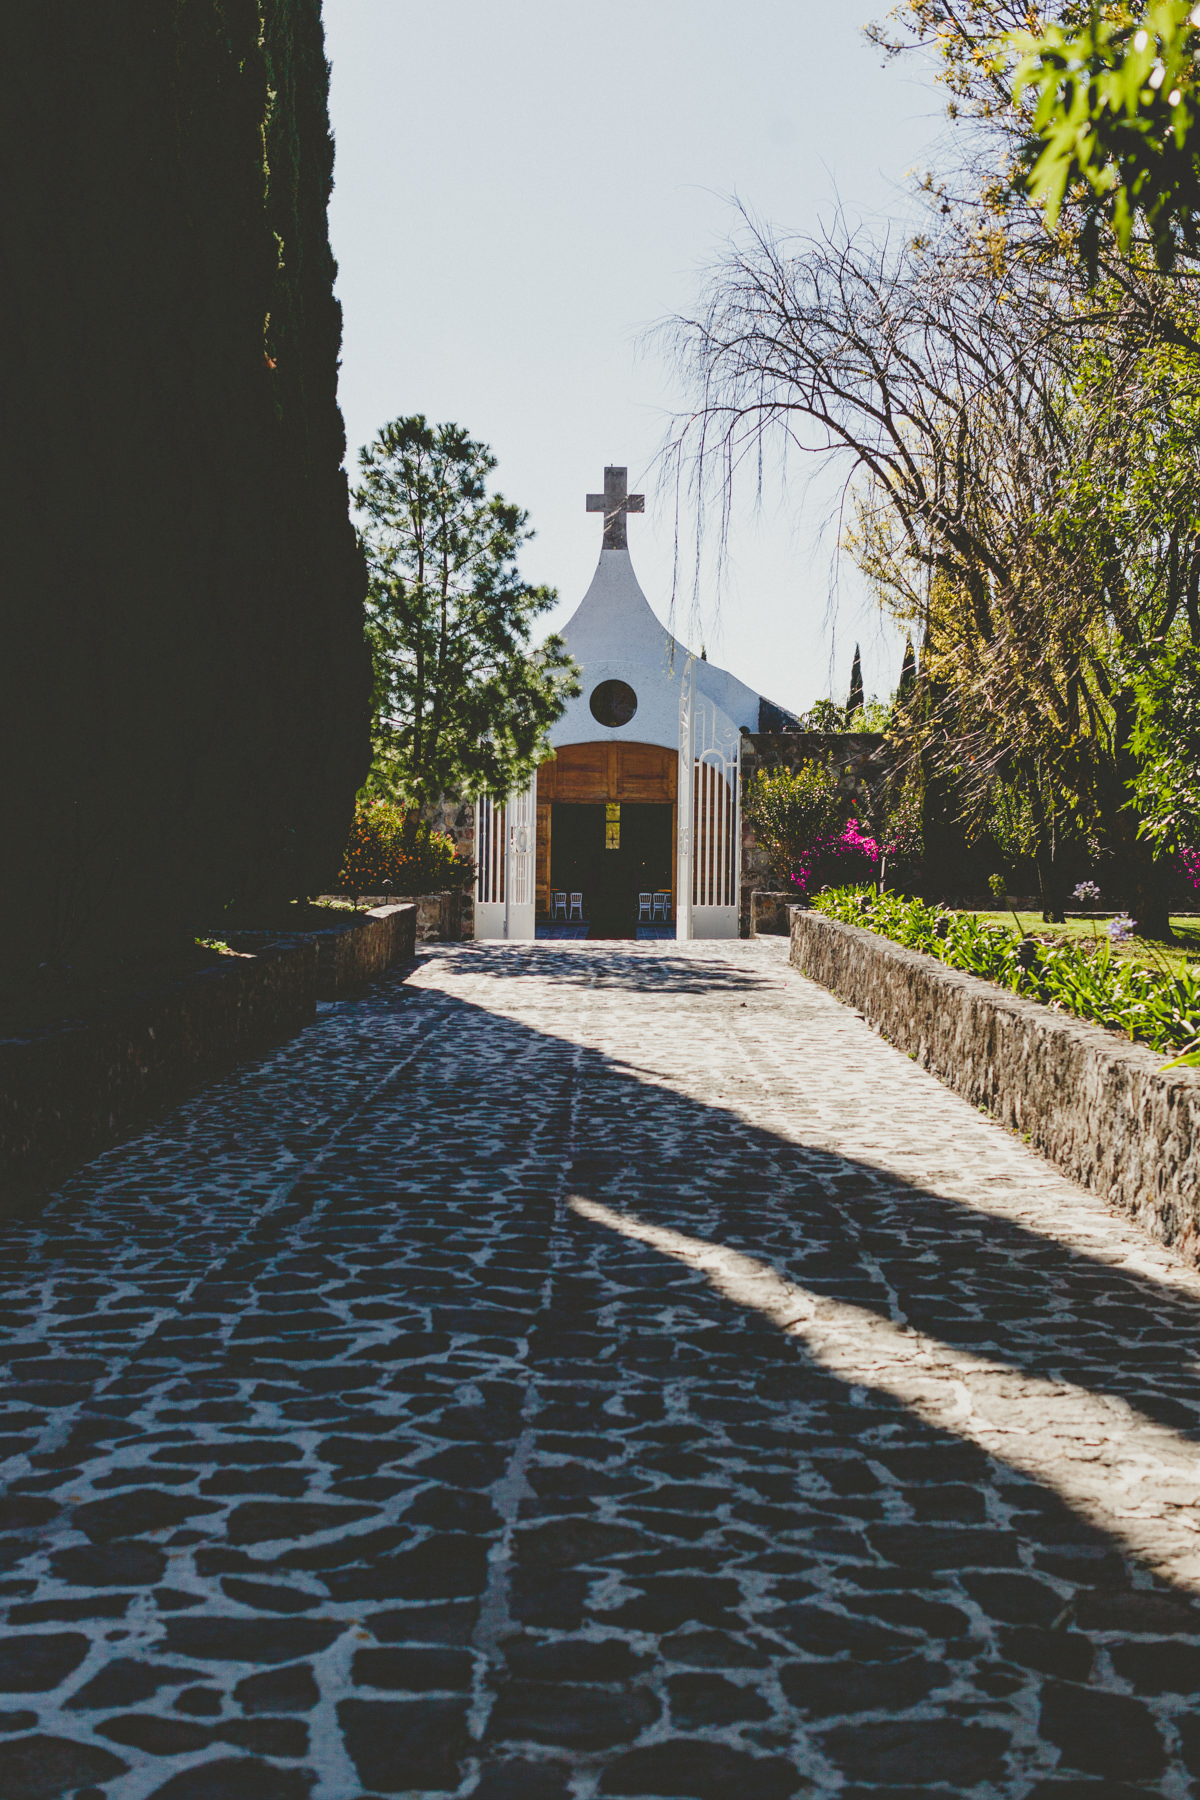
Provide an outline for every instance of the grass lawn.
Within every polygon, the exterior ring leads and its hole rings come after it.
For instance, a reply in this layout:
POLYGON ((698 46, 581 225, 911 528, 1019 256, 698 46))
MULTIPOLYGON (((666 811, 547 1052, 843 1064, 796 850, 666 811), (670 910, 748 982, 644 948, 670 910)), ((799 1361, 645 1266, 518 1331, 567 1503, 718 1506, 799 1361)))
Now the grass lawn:
MULTIPOLYGON (((1161 969, 1164 964, 1173 971, 1200 961, 1200 919, 1172 917, 1171 926, 1178 941, 1174 946, 1162 945, 1133 936, 1116 947, 1117 953, 1148 966, 1161 969)), ((978 911, 974 915, 982 921, 1014 927, 1014 919, 1019 920, 1022 931, 1045 943, 1061 943, 1071 940, 1105 936, 1112 913, 1068 918, 1064 924, 1050 925, 1043 922, 1040 912, 1022 911, 1015 914, 1008 909, 1001 911, 978 911)))

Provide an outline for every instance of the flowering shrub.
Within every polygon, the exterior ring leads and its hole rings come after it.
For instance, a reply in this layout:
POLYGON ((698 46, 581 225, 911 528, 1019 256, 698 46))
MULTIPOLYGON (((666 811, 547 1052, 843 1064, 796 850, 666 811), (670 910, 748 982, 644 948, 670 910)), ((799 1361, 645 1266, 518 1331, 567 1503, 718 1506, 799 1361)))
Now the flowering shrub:
POLYGON ((836 779, 818 762, 809 760, 797 770, 760 771, 749 788, 744 810, 760 845, 768 852, 774 874, 786 880, 811 853, 814 846, 834 836, 844 810, 836 779))
POLYGON ((1200 1050, 1200 967, 1150 968, 1114 953, 1114 944, 1127 940, 1136 923, 1122 914, 1105 935, 1049 946, 1019 935, 1012 927, 869 888, 845 888, 819 894, 811 904, 826 916, 865 927, 892 940, 939 958, 945 963, 1137 1039, 1161 1053, 1185 1052, 1180 1060, 1195 1061, 1200 1050))
POLYGON ((1200 890, 1200 852, 1189 848, 1183 848, 1178 853, 1178 860, 1181 871, 1194 889, 1200 890))
POLYGON ((877 841, 863 833, 857 819, 851 818, 837 834, 830 833, 818 838, 798 856, 788 878, 796 887, 800 897, 806 898, 818 883, 827 882, 842 886, 877 879, 883 852, 877 841))
POLYGON ((439 891, 462 880, 469 872, 457 857, 453 839, 414 818, 396 803, 374 798, 358 803, 336 890, 354 897, 366 894, 406 895, 439 891))

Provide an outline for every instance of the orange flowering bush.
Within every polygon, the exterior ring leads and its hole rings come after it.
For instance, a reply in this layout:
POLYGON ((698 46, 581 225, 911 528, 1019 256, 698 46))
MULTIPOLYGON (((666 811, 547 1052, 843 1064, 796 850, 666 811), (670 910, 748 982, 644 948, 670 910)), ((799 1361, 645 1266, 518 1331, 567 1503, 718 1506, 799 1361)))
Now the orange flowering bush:
POLYGON ((430 893, 458 884, 470 872, 457 856, 453 840, 446 834, 437 832, 394 802, 369 798, 358 803, 338 880, 338 891, 349 896, 430 893))

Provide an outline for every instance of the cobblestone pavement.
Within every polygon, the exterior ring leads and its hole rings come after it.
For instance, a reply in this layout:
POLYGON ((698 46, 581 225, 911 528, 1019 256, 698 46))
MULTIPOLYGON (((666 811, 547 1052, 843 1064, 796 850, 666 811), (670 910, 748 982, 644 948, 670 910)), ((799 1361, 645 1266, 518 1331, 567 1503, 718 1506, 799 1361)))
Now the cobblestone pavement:
POLYGON ((517 1800, 676 1795, 711 1800, 960 1795, 1065 1800, 1190 1795, 1200 1774, 1200 1386, 1196 1380, 1200 1281, 789 970, 780 941, 744 944, 444 946, 80 1173, 39 1218, 0 1226, 0 1354, 4 1359, 0 1800, 346 1800, 398 1794, 517 1800))

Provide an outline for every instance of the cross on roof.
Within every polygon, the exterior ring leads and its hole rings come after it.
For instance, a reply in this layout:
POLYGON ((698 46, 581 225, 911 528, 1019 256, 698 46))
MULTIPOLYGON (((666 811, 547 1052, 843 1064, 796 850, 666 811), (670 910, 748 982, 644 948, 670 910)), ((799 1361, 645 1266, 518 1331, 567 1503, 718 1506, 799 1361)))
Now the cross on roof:
POLYGON ((627 493, 627 467, 605 466, 604 494, 587 494, 586 509, 589 513, 601 511, 604 515, 603 547, 613 549, 627 548, 626 514, 630 512, 644 512, 644 495, 627 493))

